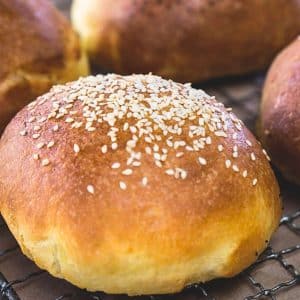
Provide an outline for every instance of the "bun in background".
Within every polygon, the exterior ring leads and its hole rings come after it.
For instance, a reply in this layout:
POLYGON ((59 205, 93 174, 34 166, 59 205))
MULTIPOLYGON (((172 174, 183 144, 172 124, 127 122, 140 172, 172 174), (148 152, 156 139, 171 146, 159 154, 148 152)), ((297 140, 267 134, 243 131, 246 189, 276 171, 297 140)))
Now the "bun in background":
POLYGON ((0 0, 0 104, 1 108, 0 113, 0 133, 14 115, 18 111, 28 103, 47 91, 54 84, 61 83, 76 79, 82 75, 87 75, 89 70, 86 56, 82 51, 78 37, 72 29, 69 23, 61 13, 47 0, 29 0, 25 1, 15 0, 0 0))

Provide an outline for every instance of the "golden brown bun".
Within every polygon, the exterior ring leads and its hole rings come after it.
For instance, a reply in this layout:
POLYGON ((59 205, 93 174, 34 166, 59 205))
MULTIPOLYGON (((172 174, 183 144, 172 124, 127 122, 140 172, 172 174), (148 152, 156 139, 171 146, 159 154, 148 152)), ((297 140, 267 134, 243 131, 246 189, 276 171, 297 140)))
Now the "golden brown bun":
POLYGON ((88 66, 86 56, 81 50, 78 37, 71 28, 68 22, 53 6, 50 1, 42 0, 0 0, 0 107, 0 133, 15 113, 31 101, 48 90, 54 84, 68 81, 76 79, 81 75, 88 75, 88 66))
POLYGON ((216 1, 208 0, 182 1, 166 0, 161 1, 109 0, 73 0, 72 18, 75 29, 79 32, 82 37, 84 46, 88 51, 94 63, 114 72, 125 74, 151 72, 183 82, 194 82, 227 75, 237 75, 265 68, 270 64, 275 54, 296 37, 300 32, 300 0, 220 0, 216 1))
POLYGON ((253 262, 266 246, 266 242, 277 227, 281 211, 278 185, 268 162, 260 146, 253 136, 236 117, 213 98, 198 90, 150 75, 117 76, 113 75, 103 76, 99 75, 56 87, 20 112, 7 127, 0 144, 0 208, 2 214, 25 254, 53 275, 66 279, 78 286, 90 290, 102 290, 109 293, 146 294, 170 293, 179 291, 188 284, 220 277, 233 276, 253 262))
POLYGON ((259 133, 263 143, 270 153, 273 162, 281 171, 286 178, 295 183, 300 184, 300 37, 278 55, 270 69, 264 86, 259 127, 259 133))

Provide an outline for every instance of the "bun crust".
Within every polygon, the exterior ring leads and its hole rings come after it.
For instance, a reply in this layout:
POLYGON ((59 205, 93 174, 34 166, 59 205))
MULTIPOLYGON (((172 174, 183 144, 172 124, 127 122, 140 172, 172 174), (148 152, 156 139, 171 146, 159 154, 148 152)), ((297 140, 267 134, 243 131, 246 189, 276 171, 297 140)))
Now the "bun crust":
POLYGON ((88 50, 93 62, 105 69, 124 74, 152 72, 168 78, 184 82, 195 82, 228 75, 239 75, 265 68, 270 64, 276 53, 295 38, 300 32, 300 0, 245 0, 241 1, 231 0, 223 0, 213 1, 209 0, 179 1, 168 0, 160 1, 106 0, 73 0, 72 15, 73 26, 80 34, 83 40, 84 47, 88 50))
POLYGON ((14 0, 0 0, 0 41, 1 45, 0 54, 0 104, 1 108, 0 113, 0 133, 16 112, 38 96, 46 92, 53 84, 60 83, 76 79, 81 75, 87 75, 88 71, 88 66, 85 54, 82 52, 78 37, 74 32, 66 19, 53 6, 50 1, 40 0, 30 0, 26 1, 14 0))
POLYGON ((269 71, 264 88, 261 109, 259 134, 263 143, 270 153, 273 162, 287 179, 300 185, 300 100, 300 37, 293 42, 293 43, 280 53, 272 65, 269 71))
POLYGON ((25 254, 53 275, 66 279, 78 286, 90 290, 102 290, 108 293, 126 293, 130 295, 171 293, 179 291, 188 284, 210 280, 217 277, 229 277, 238 273, 254 261, 266 246, 266 242, 277 227, 281 212, 278 185, 268 162, 258 142, 235 115, 202 91, 150 75, 119 76, 115 75, 99 76, 85 78, 63 86, 56 86, 20 112, 7 127, 0 141, 0 208, 2 214, 25 254))

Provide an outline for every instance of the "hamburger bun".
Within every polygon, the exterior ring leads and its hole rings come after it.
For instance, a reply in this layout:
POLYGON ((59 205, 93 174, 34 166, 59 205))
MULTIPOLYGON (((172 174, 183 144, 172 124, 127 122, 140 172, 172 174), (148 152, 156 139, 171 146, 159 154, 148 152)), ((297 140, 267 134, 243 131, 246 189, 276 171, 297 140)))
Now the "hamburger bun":
POLYGON ((239 75, 267 68, 276 54, 300 33, 300 0, 217 0, 205 0, 183 1, 165 0, 161 1, 109 0, 74 0, 71 13, 73 25, 82 37, 84 47, 88 52, 93 63, 107 70, 124 74, 152 72, 168 78, 183 82, 197 82, 227 75, 239 75))
POLYGON ((86 56, 81 49, 78 37, 72 29, 69 23, 61 13, 47 0, 29 0, 25 1, 17 0, 0 0, 0 107, 0 133, 15 114, 28 103, 32 101, 38 96, 46 92, 54 84, 61 83, 76 79, 81 75, 88 75, 88 65, 86 56))
POLYGON ((297 184, 300 184, 300 37, 278 55, 273 63, 268 74, 263 91, 259 128, 259 134, 264 145, 268 150, 272 158, 272 162, 279 168, 285 178, 297 184))
POLYGON ((138 75, 124 76, 112 75, 89 77, 63 85, 56 86, 18 113, 6 129, 0 141, 0 210, 10 229, 19 243, 24 254, 55 276, 63 278, 82 288, 93 291, 100 290, 109 293, 125 293, 131 295, 173 293, 192 283, 208 281, 214 278, 233 276, 251 264, 265 248, 279 221, 281 210, 278 185, 263 150, 253 136, 233 113, 203 91, 152 75, 138 75))

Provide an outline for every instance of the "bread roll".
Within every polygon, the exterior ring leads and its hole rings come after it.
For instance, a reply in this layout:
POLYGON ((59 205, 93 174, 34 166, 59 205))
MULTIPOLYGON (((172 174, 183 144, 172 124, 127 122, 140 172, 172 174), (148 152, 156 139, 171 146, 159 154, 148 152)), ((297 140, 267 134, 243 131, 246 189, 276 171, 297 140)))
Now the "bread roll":
POLYGON ((0 0, 0 107, 0 133, 13 115, 28 103, 45 92, 55 83, 60 83, 76 79, 81 75, 87 75, 88 69, 86 56, 81 50, 78 37, 71 28, 68 22, 53 6, 50 1, 44 0, 29 0, 25 1, 17 0, 0 0))
POLYGON ((151 72, 183 82, 195 82, 228 75, 239 75, 266 68, 271 62, 276 53, 295 38, 300 32, 300 0, 212 0, 177 1, 169 0, 157 1, 113 0, 73 0, 72 18, 75 29, 79 32, 93 62, 105 69, 124 74, 151 72))
POLYGON ((270 153, 273 162, 287 179, 295 183, 300 184, 300 37, 278 55, 270 69, 264 87, 261 108, 261 114, 259 128, 259 133, 263 143, 270 153))
POLYGON ((179 291, 186 285, 219 277, 227 277, 235 275, 252 263, 263 250, 278 224, 281 211, 278 184, 260 145, 237 117, 214 99, 200 90, 150 75, 119 76, 115 75, 99 75, 55 87, 22 110, 7 127, 0 143, 0 210, 10 229, 19 243, 23 252, 40 266, 55 276, 67 279, 75 285, 92 291, 101 290, 110 293, 125 293, 130 295, 172 293, 179 291))

